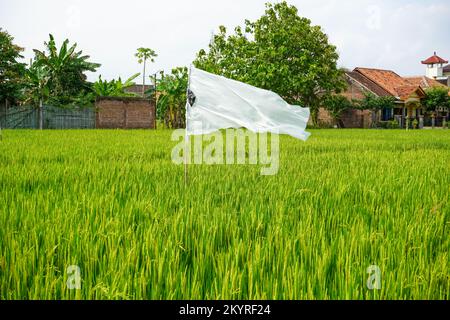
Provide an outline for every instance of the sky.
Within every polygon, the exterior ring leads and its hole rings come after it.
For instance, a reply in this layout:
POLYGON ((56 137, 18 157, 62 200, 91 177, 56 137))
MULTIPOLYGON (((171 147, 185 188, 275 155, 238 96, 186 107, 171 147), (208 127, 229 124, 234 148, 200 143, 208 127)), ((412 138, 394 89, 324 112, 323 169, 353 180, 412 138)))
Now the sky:
MULTIPOLYGON (((213 33, 217 31, 220 24, 232 30, 238 25, 243 25, 245 19, 255 20, 263 14, 267 0, 121 0, 0 0, 0 27, 7 30, 15 39, 15 43, 25 48, 24 56, 27 61, 34 55, 32 49, 43 49, 49 33, 54 35, 59 44, 66 38, 78 44, 78 48, 91 57, 91 61, 103 64, 96 73, 88 73, 88 80, 96 80, 101 73, 103 79, 127 78, 142 69, 134 55, 138 47, 149 47, 157 51, 158 56, 155 62, 147 66, 148 74, 163 70, 168 73, 173 67, 190 65, 199 50, 207 47, 213 33)), ((339 66, 351 69, 355 67, 369 67, 393 70, 403 76, 424 75, 426 68, 419 62, 432 55, 434 51, 443 58, 450 61, 450 1, 446 0, 289 0, 299 11, 299 15, 309 18, 314 25, 320 25, 340 54, 339 66)))

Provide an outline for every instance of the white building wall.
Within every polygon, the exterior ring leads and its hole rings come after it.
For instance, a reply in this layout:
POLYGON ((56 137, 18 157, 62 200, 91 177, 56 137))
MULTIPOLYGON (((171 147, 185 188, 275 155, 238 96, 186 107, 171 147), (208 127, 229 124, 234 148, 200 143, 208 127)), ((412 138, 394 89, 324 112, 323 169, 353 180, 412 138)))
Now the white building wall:
POLYGON ((430 78, 438 78, 443 77, 443 64, 435 64, 431 65, 427 65, 426 68, 426 76, 430 78))

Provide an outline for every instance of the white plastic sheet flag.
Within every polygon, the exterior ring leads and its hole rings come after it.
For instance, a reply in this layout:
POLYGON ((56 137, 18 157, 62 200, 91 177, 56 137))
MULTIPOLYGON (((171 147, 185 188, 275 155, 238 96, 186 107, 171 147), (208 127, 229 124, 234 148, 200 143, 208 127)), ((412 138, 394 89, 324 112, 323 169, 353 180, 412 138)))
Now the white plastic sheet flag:
POLYGON ((220 129, 233 128, 246 128, 256 133, 269 132, 280 134, 286 134, 305 141, 311 133, 305 131, 310 114, 309 108, 303 108, 299 106, 291 105, 286 102, 276 93, 210 73, 191 67, 189 82, 189 95, 186 113, 186 135, 208 134, 220 129))

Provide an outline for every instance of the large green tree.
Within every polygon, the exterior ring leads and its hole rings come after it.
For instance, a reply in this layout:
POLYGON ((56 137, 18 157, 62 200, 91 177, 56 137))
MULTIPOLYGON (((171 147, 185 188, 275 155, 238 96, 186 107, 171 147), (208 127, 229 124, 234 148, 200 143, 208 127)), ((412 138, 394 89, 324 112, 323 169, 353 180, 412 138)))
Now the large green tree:
POLYGON ((25 73, 25 64, 18 61, 23 57, 21 53, 23 49, 13 43, 14 38, 6 31, 5 31, 0 28, 0 104, 4 104, 6 100, 10 103, 14 103, 21 98, 21 95, 24 83, 23 77, 25 73))
POLYGON ((311 108, 313 122, 317 123, 318 110, 324 98, 332 93, 338 93, 345 88, 346 84, 343 78, 341 69, 337 68, 338 54, 335 46, 329 43, 327 35, 322 31, 321 27, 312 25, 310 20, 299 16, 297 8, 284 2, 273 4, 266 4, 265 14, 257 20, 253 22, 246 20, 244 28, 236 27, 234 34, 228 35, 225 26, 220 26, 219 33, 215 35, 210 44, 208 51, 202 50, 198 53, 194 65, 199 68, 276 92, 289 103, 302 105, 311 108))

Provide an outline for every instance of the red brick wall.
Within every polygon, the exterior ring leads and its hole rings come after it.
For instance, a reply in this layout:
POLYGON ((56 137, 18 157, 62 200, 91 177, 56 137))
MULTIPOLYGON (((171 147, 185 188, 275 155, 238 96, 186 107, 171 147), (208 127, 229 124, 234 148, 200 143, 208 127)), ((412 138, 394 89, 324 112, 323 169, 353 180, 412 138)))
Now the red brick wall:
POLYGON ((96 102, 97 113, 96 118, 96 128, 124 128, 128 129, 135 128, 145 128, 154 129, 155 123, 155 105, 153 101, 147 99, 128 97, 124 98, 105 97, 101 98, 98 98, 96 102))

